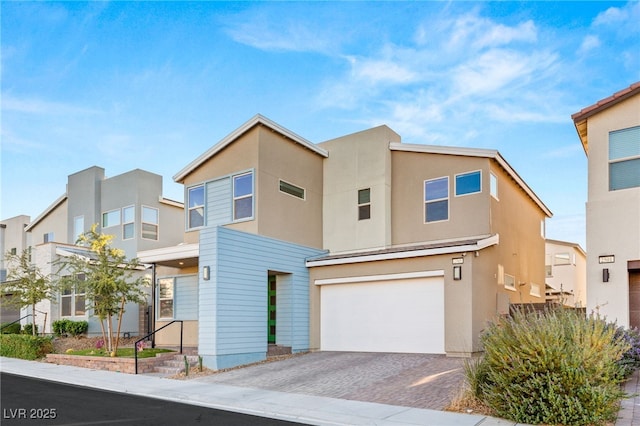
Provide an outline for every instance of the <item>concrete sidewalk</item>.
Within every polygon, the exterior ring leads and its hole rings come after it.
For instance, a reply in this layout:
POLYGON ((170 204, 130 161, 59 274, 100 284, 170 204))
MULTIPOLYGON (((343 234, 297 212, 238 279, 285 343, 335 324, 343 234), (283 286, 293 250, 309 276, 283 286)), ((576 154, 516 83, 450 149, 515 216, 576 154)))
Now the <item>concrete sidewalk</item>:
POLYGON ((42 362, 0 357, 0 372, 32 377, 80 386, 161 399, 248 414, 314 425, 417 425, 444 426, 513 426, 513 422, 486 416, 463 414, 382 404, 241 387, 190 380, 183 381, 144 375, 134 375, 51 364, 42 362))

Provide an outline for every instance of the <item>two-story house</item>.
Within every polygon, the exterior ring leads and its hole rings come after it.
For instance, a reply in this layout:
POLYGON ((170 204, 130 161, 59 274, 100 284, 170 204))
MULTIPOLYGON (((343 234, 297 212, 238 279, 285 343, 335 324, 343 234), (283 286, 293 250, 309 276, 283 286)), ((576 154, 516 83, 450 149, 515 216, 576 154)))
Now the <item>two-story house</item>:
POLYGON ((579 244, 565 241, 547 239, 545 244, 546 294, 546 301, 552 303, 577 308, 586 308, 586 253, 579 244))
POLYGON ((572 115, 577 132, 588 159, 588 191, 586 207, 587 243, 587 311, 596 311, 623 326, 640 328, 640 81, 572 115))
MULTIPOLYGON (((175 319, 185 321, 185 343, 197 347, 207 367, 223 368, 264 359, 271 345, 289 348, 293 352, 318 349, 327 350, 444 353, 452 356, 467 355, 480 350, 478 336, 488 320, 508 312, 510 303, 544 302, 544 222, 552 213, 497 151, 491 150, 405 144, 395 132, 384 125, 316 145, 258 114, 175 174, 174 180, 185 185, 185 244, 139 252, 141 261, 155 265, 157 327, 175 319)), ((175 344, 178 331, 168 328, 156 337, 159 344, 175 344)))
MULTIPOLYGON (((25 228, 32 246, 32 260, 43 273, 56 273, 55 260, 61 256, 67 256, 77 250, 74 245, 80 235, 90 229, 93 224, 98 224, 98 231, 113 236, 112 246, 124 250, 128 258, 134 258, 138 251, 175 244, 183 240, 183 233, 179 225, 183 216, 183 204, 162 197, 162 176, 138 169, 107 178, 103 168, 94 166, 68 176, 66 191, 25 228)), ((44 301, 37 307, 38 311, 47 312, 49 318, 45 332, 51 332, 50 326, 56 319, 89 320, 89 334, 99 334, 101 330, 99 323, 89 315, 82 292, 78 289, 69 289, 54 300, 44 301)), ((122 331, 134 335, 146 332, 151 328, 147 307, 130 304, 125 307, 122 331)))
POLYGON ((19 255, 30 246, 28 239, 28 235, 24 230, 30 222, 30 217, 26 215, 21 215, 0 221, 0 324, 16 321, 20 318, 20 313, 18 308, 8 301, 13 296, 5 291, 8 268, 9 266, 5 258, 6 254, 19 255))

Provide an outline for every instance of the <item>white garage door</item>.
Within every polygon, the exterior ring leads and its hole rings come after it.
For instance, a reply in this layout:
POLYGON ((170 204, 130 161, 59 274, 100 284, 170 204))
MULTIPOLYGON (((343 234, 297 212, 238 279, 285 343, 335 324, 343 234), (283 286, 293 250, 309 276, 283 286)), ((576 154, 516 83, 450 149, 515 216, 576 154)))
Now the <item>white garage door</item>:
POLYGON ((442 276, 432 277, 373 281, 353 282, 321 285, 321 350, 332 351, 392 352, 415 353, 444 353, 444 281, 442 276))

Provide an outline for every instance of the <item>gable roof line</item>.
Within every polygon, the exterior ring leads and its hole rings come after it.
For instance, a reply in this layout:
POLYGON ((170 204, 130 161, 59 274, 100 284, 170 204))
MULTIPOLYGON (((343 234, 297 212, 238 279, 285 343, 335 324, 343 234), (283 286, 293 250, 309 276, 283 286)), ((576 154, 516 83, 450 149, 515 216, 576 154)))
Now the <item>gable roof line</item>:
POLYGON ((256 125, 261 124, 277 132, 310 150, 324 157, 328 157, 328 152, 315 144, 276 123, 260 114, 256 115, 229 134, 209 149, 202 154, 173 176, 174 182, 179 182, 201 165, 233 142, 238 138, 256 125))
POLYGON ((24 229, 25 232, 29 232, 36 225, 42 220, 56 209, 63 202, 67 199, 67 192, 57 199, 39 215, 30 223, 24 229))
POLYGON ((401 143, 390 143, 390 150, 412 152, 438 154, 476 157, 494 159, 525 192, 550 219, 554 215, 549 209, 513 168, 508 163, 497 150, 462 147, 454 147, 430 145, 411 144, 401 143))

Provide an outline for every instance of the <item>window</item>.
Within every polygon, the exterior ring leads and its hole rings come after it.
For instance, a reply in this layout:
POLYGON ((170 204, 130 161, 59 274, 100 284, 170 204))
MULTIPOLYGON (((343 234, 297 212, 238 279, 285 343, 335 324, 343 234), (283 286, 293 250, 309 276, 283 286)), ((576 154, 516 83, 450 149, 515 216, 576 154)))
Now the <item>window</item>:
POLYGON ((371 215, 371 211, 370 210, 371 206, 370 197, 370 188, 366 188, 368 189, 363 189, 358 191, 358 220, 363 220, 370 219, 371 215))
POLYGON ((305 190, 302 188, 296 186, 287 182, 280 180, 279 184, 279 188, 281 192, 288 194, 303 200, 305 199, 305 190))
POLYGON ((204 185, 201 185, 188 189, 188 229, 195 228, 204 226, 204 185))
POLYGON ((174 278, 163 278, 158 280, 159 291, 158 294, 159 299, 158 308, 159 306, 158 317, 160 319, 173 319, 174 315, 174 278))
POLYGON ((640 126, 636 127, 610 132, 609 137, 609 190, 612 191, 636 187, 640 187, 640 126))
POLYGON ((545 221, 543 218, 540 223, 540 233, 542 238, 545 238, 545 221))
POLYGON ((496 176, 492 173, 490 173, 490 193, 494 198, 498 199, 498 181, 496 176))
POLYGON ((13 247, 15 248, 11 248, 10 250, 10 254, 13 255, 17 255, 17 248, 13 247))
MULTIPOLYGON (((61 299, 61 317, 78 316, 84 316, 86 312, 86 302, 84 289, 79 285, 74 285, 73 287, 62 290, 61 299)), ((85 280, 85 274, 80 274, 76 277, 81 281, 85 280)))
POLYGON ((504 277, 504 285, 506 289, 512 290, 516 290, 515 283, 515 277, 511 275, 505 274, 504 277))
POLYGON ((122 209, 122 218, 123 226, 122 233, 123 231, 122 240, 133 239, 135 236, 135 206, 130 206, 122 209))
POLYGON ((120 211, 121 210, 118 209, 114 210, 103 213, 102 218, 102 227, 105 228, 120 225, 120 211))
POLYGON ((253 217, 253 175, 251 172, 246 174, 238 175, 233 177, 233 219, 236 220, 248 219, 253 217))
POLYGON ((568 253, 556 253, 554 256, 554 265, 568 265, 572 264, 572 256, 568 253))
POLYGON ((425 204, 425 223, 448 220, 449 208, 448 204, 449 192, 449 177, 444 177, 425 181, 425 188, 424 192, 425 204))
POLYGON ((545 267, 546 277, 553 277, 552 257, 552 256, 548 254, 546 255, 545 256, 545 267))
POLYGON ((481 192, 481 171, 468 172, 470 173, 459 174, 455 176, 455 195, 458 196, 472 194, 481 192))
POLYGON ((159 213, 158 209, 144 206, 142 206, 142 238, 154 240, 158 240, 158 235, 159 213))
POLYGON ((76 216, 74 219, 74 241, 77 241, 79 238, 84 232, 84 216, 76 216))
POLYGON ((43 242, 46 243, 53 242, 54 240, 54 233, 52 232, 47 232, 49 233, 45 233, 43 237, 43 242))
POLYGON ((540 285, 533 283, 531 284, 530 295, 537 297, 541 297, 540 286, 540 285))

